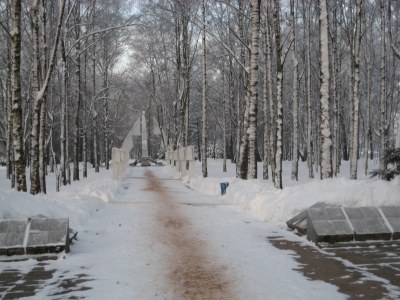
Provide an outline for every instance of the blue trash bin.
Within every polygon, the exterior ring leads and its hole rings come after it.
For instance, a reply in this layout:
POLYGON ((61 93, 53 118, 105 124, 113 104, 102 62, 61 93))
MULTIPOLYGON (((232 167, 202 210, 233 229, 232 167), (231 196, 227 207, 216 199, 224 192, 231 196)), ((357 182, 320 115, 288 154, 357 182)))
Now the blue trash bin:
POLYGON ((221 192, 221 196, 222 195, 226 194, 226 190, 229 185, 229 183, 227 182, 222 182, 224 183, 220 183, 221 192))

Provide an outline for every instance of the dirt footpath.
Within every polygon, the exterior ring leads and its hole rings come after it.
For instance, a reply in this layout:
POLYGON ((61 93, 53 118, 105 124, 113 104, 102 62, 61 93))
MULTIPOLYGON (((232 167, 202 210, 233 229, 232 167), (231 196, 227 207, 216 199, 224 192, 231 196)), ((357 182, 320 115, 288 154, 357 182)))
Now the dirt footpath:
POLYGON ((157 194, 157 199, 161 204, 156 217, 159 223, 158 233, 162 243, 168 247, 171 253, 171 257, 166 258, 170 271, 167 279, 178 299, 236 299, 230 289, 231 282, 224 274, 225 267, 220 265, 211 258, 207 252, 207 245, 202 241, 196 238, 196 234, 193 230, 190 222, 186 217, 182 215, 177 204, 164 186, 162 182, 158 179, 149 170, 145 173, 148 179, 148 185, 146 189, 157 194))

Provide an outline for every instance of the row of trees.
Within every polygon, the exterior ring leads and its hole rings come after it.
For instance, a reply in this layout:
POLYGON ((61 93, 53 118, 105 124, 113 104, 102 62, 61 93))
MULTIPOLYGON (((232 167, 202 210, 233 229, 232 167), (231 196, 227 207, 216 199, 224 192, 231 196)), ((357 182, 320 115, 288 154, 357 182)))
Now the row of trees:
POLYGON ((6 140, 7 158, 7 175, 13 187, 20 191, 27 191, 26 174, 26 166, 30 171, 30 194, 46 193, 46 177, 48 170, 57 174, 57 189, 60 184, 65 185, 79 179, 87 176, 87 167, 89 160, 98 173, 102 161, 108 169, 111 148, 113 141, 118 142, 123 138, 124 127, 120 128, 121 124, 130 122, 130 111, 133 107, 129 105, 125 91, 126 77, 113 71, 123 51, 127 28, 137 26, 134 17, 125 13, 132 8, 130 3, 103 1, 65 0, 55 1, 37 0, 33 1, 10 0, 0 2, 1 39, 5 41, 1 50, 1 85, 2 129, 1 136, 6 140), (83 163, 83 170, 79 169, 79 162, 83 163), (114 122, 115 118, 121 122, 114 122))
POLYGON ((87 165, 89 160, 98 172, 101 162, 108 168, 111 145, 118 146, 135 120, 131 117, 144 109, 157 115, 164 149, 174 149, 192 144, 196 145, 198 157, 202 160, 202 174, 207 177, 207 153, 214 152, 216 147, 222 149, 225 171, 227 158, 236 163, 238 178, 247 179, 257 178, 257 161, 263 160, 263 179, 272 179, 277 188, 282 188, 282 160, 292 160, 292 180, 298 180, 298 160, 306 161, 310 178, 317 172, 322 179, 339 174, 342 160, 350 160, 352 179, 357 179, 361 158, 365 174, 369 171, 368 160, 378 156, 381 171, 387 168, 382 156, 386 149, 394 146, 399 99, 399 5, 397 1, 315 0, 260 1, 256 0, 188 0, 114 1, 96 0, 24 1, 8 0, 0 4, 1 38, 6 41, 1 50, 1 75, 2 135, 7 140, 8 158, 8 176, 18 190, 26 190, 25 167, 30 165, 31 194, 46 192, 45 178, 48 166, 56 172, 61 184, 80 178, 79 163, 83 163, 82 177, 87 176, 87 165))
POLYGON ((237 164, 237 176, 244 179, 257 178, 257 160, 263 160, 263 178, 271 177, 277 188, 282 188, 282 160, 292 160, 292 180, 298 180, 298 159, 307 160, 310 178, 318 171, 321 178, 333 177, 340 173, 341 160, 350 160, 352 179, 357 179, 359 162, 363 157, 363 172, 368 173, 368 161, 376 155, 380 161, 380 170, 387 168, 382 156, 387 148, 394 145, 399 101, 398 61, 397 52, 399 5, 396 1, 325 1, 321 0, 255 1, 157 1, 142 4, 139 9, 145 16, 146 31, 137 37, 148 46, 145 56, 157 82, 154 86, 159 114, 165 137, 166 147, 175 148, 189 143, 198 144, 199 156, 203 158, 203 176, 207 176, 206 152, 212 137, 219 140, 225 159, 230 158, 237 164), (190 87, 189 110, 186 90, 189 83, 190 87))

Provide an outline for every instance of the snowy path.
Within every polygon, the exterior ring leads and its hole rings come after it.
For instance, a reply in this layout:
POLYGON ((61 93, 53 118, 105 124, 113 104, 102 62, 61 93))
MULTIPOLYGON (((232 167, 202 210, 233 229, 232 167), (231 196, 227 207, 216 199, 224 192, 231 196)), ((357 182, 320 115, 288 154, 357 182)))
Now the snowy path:
POLYGON ((66 263, 60 263, 59 272, 71 265, 81 265, 81 271, 94 280, 84 283, 93 289, 74 293, 78 296, 94 299, 277 299, 345 299, 344 295, 338 293, 336 287, 319 281, 309 281, 300 273, 292 270, 298 265, 287 251, 278 250, 267 241, 267 236, 281 236, 288 233, 278 227, 261 222, 242 212, 238 212, 221 203, 218 197, 206 196, 190 189, 180 181, 171 179, 159 174, 158 169, 133 168, 118 190, 115 201, 104 206, 88 222, 88 230, 79 234, 79 241, 72 249, 72 253, 66 256, 66 263))
MULTIPOLYGON (((55 176, 49 176, 49 194, 35 196, 10 190, 8 180, 0 180, 0 217, 4 219, 25 219, 32 216, 69 217, 71 227, 79 232, 77 241, 69 254, 61 254, 53 260, 40 261, 30 257, 0 257, 0 299, 113 299, 136 299, 140 300, 161 299, 266 299, 400 299, 400 245, 396 243, 359 246, 355 245, 321 250, 304 238, 287 231, 283 225, 287 218, 318 201, 350 206, 387 205, 398 205, 399 181, 389 183, 376 180, 351 181, 344 178, 322 181, 301 182, 277 192, 270 183, 262 180, 242 181, 235 178, 235 165, 228 163, 228 173, 222 173, 221 162, 210 160, 210 178, 194 178, 189 185, 171 178, 177 174, 169 167, 130 168, 123 181, 119 182, 111 180, 111 170, 95 173, 91 170, 90 177, 61 188, 61 192, 55 192, 55 176), (219 183, 223 181, 230 181, 230 186, 225 196, 219 196, 219 183)), ((286 164, 286 174, 290 174, 291 164, 286 164)), ((0 177, 5 178, 5 169, 0 169, 0 177)))

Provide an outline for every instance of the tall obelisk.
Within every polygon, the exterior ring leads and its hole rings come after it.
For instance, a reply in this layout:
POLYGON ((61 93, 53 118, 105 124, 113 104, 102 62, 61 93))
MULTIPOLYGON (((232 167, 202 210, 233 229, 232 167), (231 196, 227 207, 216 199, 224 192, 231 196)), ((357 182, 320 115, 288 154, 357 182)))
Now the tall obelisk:
POLYGON ((142 131, 142 158, 146 158, 149 156, 148 153, 147 135, 147 129, 145 115, 145 111, 143 111, 142 114, 142 127, 141 125, 142 131))

